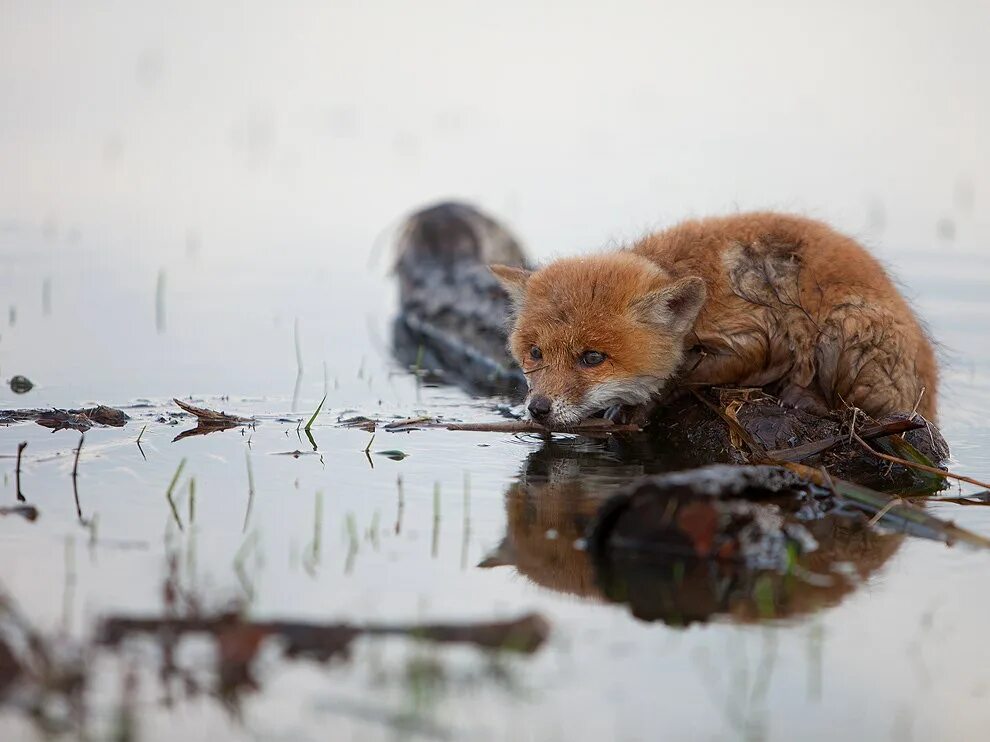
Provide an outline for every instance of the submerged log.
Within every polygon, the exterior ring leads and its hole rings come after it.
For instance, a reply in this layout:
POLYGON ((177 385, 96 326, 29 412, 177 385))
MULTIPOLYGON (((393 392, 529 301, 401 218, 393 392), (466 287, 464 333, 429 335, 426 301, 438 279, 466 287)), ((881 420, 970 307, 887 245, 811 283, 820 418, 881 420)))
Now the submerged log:
MULTIPOLYGON (((493 262, 524 266, 528 262, 516 239, 494 220, 466 204, 442 203, 410 215, 400 233, 396 268, 400 289, 400 311, 394 325, 393 348, 397 359, 429 380, 459 385, 474 393, 507 394, 520 400, 525 391, 525 378, 506 350, 510 311, 509 298, 486 266, 493 262)), ((732 389, 684 390, 674 394, 651 420, 647 445, 661 445, 674 451, 687 465, 756 463, 762 461, 799 461, 812 466, 826 466, 837 476, 885 488, 933 490, 942 482, 869 454, 849 433, 853 424, 860 437, 899 433, 909 448, 937 466, 948 458, 948 447, 935 426, 909 410, 876 422, 859 413, 834 412, 824 417, 782 405, 779 400, 759 390, 732 389)))

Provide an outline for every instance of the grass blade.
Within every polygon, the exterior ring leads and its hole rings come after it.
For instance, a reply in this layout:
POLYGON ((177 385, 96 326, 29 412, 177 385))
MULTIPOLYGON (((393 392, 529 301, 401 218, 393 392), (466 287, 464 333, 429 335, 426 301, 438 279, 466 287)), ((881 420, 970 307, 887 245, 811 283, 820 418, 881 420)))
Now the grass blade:
POLYGON ((307 423, 304 428, 305 431, 310 431, 313 424, 321 411, 326 399, 326 394, 324 394, 323 398, 319 404, 315 411, 307 423))

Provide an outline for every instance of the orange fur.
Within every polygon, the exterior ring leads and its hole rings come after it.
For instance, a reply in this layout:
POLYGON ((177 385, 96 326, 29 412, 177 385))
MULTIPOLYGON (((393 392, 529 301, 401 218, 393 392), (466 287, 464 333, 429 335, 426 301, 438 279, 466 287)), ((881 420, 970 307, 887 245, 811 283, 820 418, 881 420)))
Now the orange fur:
POLYGON ((793 215, 757 213, 690 221, 641 240, 630 248, 588 257, 559 260, 535 272, 492 266, 514 300, 518 311, 509 347, 529 378, 532 400, 541 397, 553 404, 546 422, 565 425, 614 404, 644 404, 644 393, 656 398, 670 383, 766 386, 791 404, 822 408, 859 407, 874 416, 917 408, 929 420, 936 415, 937 369, 931 344, 919 321, 880 265, 861 245, 821 223, 793 215), (580 362, 581 354, 590 350, 605 352, 606 361, 590 368, 580 362), (535 345, 542 357, 535 361, 530 354, 535 345))

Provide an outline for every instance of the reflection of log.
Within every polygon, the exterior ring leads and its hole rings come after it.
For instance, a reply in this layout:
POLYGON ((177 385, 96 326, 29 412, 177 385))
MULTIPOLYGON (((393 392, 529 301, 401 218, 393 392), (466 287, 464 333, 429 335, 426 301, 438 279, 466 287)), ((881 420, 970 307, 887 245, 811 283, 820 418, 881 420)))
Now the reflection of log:
MULTIPOLYGON (((401 312, 395 323, 394 348, 398 359, 421 372, 438 371, 442 379, 480 393, 519 392, 525 388, 524 378, 505 350, 510 301, 485 266, 492 261, 518 265, 527 262, 516 241, 493 220, 464 204, 440 204, 411 215, 400 233, 398 267, 401 312)), ((693 464, 748 462, 750 453, 723 419, 727 409, 742 431, 763 449, 776 452, 782 460, 802 460, 813 466, 825 465, 838 476, 880 487, 902 489, 918 486, 919 479, 909 470, 877 460, 848 438, 848 424, 841 414, 824 417, 781 406, 778 401, 763 393, 723 390, 717 394, 706 392, 713 410, 689 395, 672 398, 654 419, 652 438, 679 452, 678 456, 693 464), (805 446, 800 457, 792 449, 805 446), (824 450, 808 457, 815 446, 824 450)), ((939 463, 948 457, 948 448, 934 426, 928 425, 904 434, 907 441, 929 459, 939 463)), ((875 424, 859 416, 859 430, 875 424)))
POLYGON ((250 622, 232 614, 205 618, 141 617, 114 616, 105 620, 102 627, 101 642, 113 646, 120 644, 126 637, 136 634, 172 634, 203 633, 218 636, 228 635, 232 632, 249 632, 258 637, 273 636, 283 640, 285 653, 291 656, 302 655, 325 659, 346 651, 356 637, 398 635, 422 641, 469 644, 483 648, 531 653, 536 651, 550 635, 550 624, 540 614, 527 614, 515 620, 452 624, 369 625, 333 624, 320 624, 286 621, 250 622))
POLYGON ((189 634, 203 635, 214 639, 218 691, 227 701, 235 701, 240 691, 260 688, 253 670, 259 650, 266 639, 276 639, 283 654, 289 658, 305 658, 322 662, 348 657, 355 639, 373 636, 403 636, 414 640, 445 644, 467 644, 488 650, 533 653, 544 644, 550 633, 550 623, 539 614, 529 613, 515 620, 503 621, 432 624, 379 624, 375 625, 323 624, 295 621, 250 621, 235 612, 208 616, 193 615, 185 617, 166 615, 147 617, 111 616, 103 622, 98 640, 103 645, 116 647, 132 636, 143 635, 156 637, 161 644, 163 665, 162 674, 165 679, 172 675, 189 678, 173 661, 178 641, 189 634))
POLYGON ((684 618, 694 615, 683 600, 693 594, 680 588, 688 574, 711 599, 725 599, 728 587, 745 587, 734 599, 743 599, 733 612, 745 609, 755 617, 776 617, 795 606, 787 604, 798 582, 825 596, 846 577, 836 568, 838 551, 848 560, 854 553, 862 569, 872 570, 883 553, 872 523, 951 544, 959 542, 982 548, 990 546, 988 539, 959 528, 899 499, 891 499, 849 482, 813 476, 821 472, 798 465, 766 466, 717 466, 640 478, 623 488, 601 507, 586 537, 602 589, 610 598, 629 602, 636 615, 653 618, 677 614, 684 618), (869 521, 853 510, 857 508, 877 514, 869 521), (714 572, 723 575, 718 581, 709 579, 714 572), (863 544, 873 544, 864 551, 858 551, 863 544))
POLYGON ((827 491, 805 485, 788 472, 767 481, 777 490, 747 501, 738 496, 758 494, 736 486, 761 479, 763 468, 710 468, 672 476, 671 484, 691 482, 711 485, 707 495, 681 489, 679 497, 667 499, 666 475, 642 477, 680 465, 659 449, 655 455, 616 439, 581 443, 551 442, 531 454, 519 479, 506 493, 507 532, 503 541, 479 566, 493 569, 507 564, 536 585, 592 599, 625 602, 638 618, 682 624, 719 617, 742 621, 807 614, 839 603, 888 560, 903 541, 904 535, 871 529, 863 515, 837 507, 827 491), (603 500, 616 493, 626 493, 610 505, 611 519, 598 519, 603 500), (698 540, 709 553, 716 542, 731 545, 720 554, 698 556, 698 540), (625 507, 635 494, 654 515, 625 507), (575 549, 575 541, 588 534, 588 549, 575 549), (738 471, 739 481, 725 483, 719 476, 733 478, 738 471), (750 540, 739 550, 741 536, 750 540))

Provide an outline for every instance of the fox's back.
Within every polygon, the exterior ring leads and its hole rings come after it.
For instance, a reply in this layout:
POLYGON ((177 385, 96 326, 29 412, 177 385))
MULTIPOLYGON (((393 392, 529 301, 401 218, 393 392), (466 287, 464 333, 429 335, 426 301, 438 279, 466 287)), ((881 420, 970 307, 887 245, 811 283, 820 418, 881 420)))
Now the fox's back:
POLYGON ((695 339, 704 351, 690 379, 699 383, 761 385, 779 383, 785 395, 809 394, 832 409, 847 404, 862 407, 875 414, 912 409, 916 403, 926 417, 934 416, 937 378, 934 354, 925 331, 881 264, 854 240, 817 221, 787 214, 750 213, 685 222, 644 239, 631 248, 676 277, 698 275, 705 281, 709 295, 695 325, 695 339))

